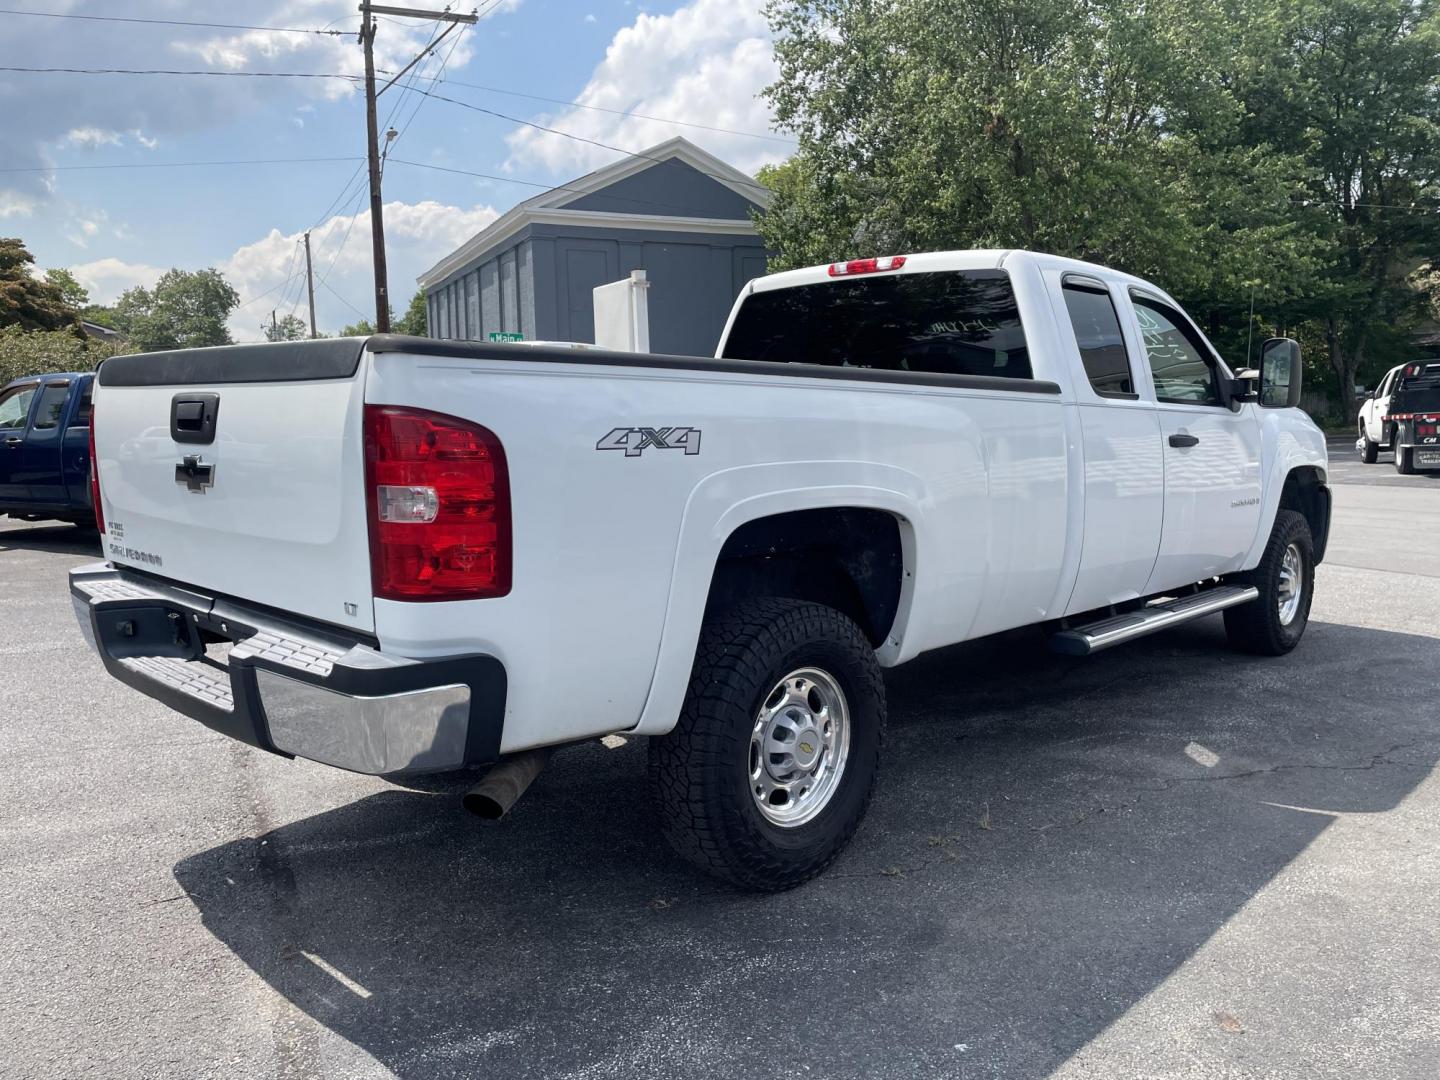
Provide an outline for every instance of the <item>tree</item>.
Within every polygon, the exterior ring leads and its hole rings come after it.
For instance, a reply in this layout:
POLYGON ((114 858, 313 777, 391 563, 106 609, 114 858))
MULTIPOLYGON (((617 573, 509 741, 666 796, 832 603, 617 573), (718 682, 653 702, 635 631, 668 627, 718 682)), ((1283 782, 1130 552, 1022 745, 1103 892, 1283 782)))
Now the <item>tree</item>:
POLYGON ((422 289, 416 291, 403 316, 397 321, 392 323, 395 333, 417 336, 426 336, 428 332, 428 307, 426 295, 422 289))
POLYGON ((1348 405, 1358 376, 1367 371, 1376 374, 1414 355, 1412 330, 1425 311, 1426 273, 1409 274, 1440 249, 1440 6, 1433 0, 1329 0, 1317 5, 1296 5, 1283 27, 1293 62, 1266 80, 1256 80, 1246 101, 1257 135, 1303 159, 1309 212, 1305 220, 1326 243, 1325 275, 1307 314, 1320 323, 1326 355, 1337 380, 1341 403, 1348 405))
POLYGON ((53 268, 45 271, 45 281, 60 290, 62 303, 67 307, 78 311, 89 305, 89 292, 77 281, 69 270, 62 268, 53 268))
POLYGON ((0 328, 14 326, 27 330, 53 330, 77 328, 76 311, 66 305, 61 289, 34 276, 31 269, 36 260, 18 238, 0 238, 0 328))
POLYGON ((61 371, 91 370, 101 360, 120 351, 115 344, 86 338, 69 330, 49 331, 25 330, 17 324, 0 329, 0 385, 23 376, 61 371))
MULTIPOLYGON (((347 325, 340 331, 339 337, 364 336, 370 336, 377 332, 372 322, 367 317, 362 317, 355 323, 347 325)), ((392 329, 396 328, 397 324, 392 306, 389 312, 392 329)), ((396 332, 404 333, 405 331, 396 329, 396 332)), ((409 318, 409 311, 407 311, 407 318, 409 318)))
POLYGON ((267 341, 274 342, 302 340, 308 338, 309 334, 307 324, 291 312, 265 328, 265 336, 267 341))
POLYGON ((226 324, 229 314, 239 305, 239 296, 217 270, 210 268, 192 272, 173 269, 164 274, 152 290, 138 286, 126 291, 114 306, 116 328, 126 335, 132 348, 138 351, 154 351, 230 344, 232 340, 226 324))
POLYGON ((1406 358, 1423 297, 1406 276, 1440 248, 1440 43, 1435 0, 1192 0, 1136 5, 1118 0, 769 0, 780 77, 766 91, 780 123, 800 139, 795 157, 760 174, 775 192, 772 208, 757 222, 779 269, 868 254, 970 247, 1028 247, 1098 261, 1157 280, 1178 296, 1231 358, 1272 328, 1318 342, 1339 380, 1344 410, 1356 371, 1406 358))

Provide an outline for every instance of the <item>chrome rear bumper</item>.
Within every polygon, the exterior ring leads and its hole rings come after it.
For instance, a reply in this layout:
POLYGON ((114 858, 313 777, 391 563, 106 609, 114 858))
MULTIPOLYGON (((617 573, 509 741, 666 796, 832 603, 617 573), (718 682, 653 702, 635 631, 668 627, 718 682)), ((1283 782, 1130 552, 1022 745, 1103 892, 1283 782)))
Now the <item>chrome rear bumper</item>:
POLYGON ((343 632, 314 627, 102 563, 78 568, 70 573, 72 601, 83 634, 114 677, 217 731, 266 750, 375 775, 439 772, 498 760, 506 691, 504 666, 492 656, 471 656, 421 661, 384 654, 369 643, 346 638, 343 632), (206 653, 206 643, 232 642, 224 663, 206 653))

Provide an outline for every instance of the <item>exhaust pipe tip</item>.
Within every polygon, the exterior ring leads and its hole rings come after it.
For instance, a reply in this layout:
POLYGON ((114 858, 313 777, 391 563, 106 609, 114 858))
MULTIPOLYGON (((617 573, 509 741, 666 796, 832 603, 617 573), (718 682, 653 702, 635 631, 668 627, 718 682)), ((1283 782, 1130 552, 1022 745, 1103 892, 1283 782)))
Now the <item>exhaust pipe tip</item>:
POLYGON ((492 822, 500 820, 507 812, 509 808, 501 803, 489 793, 478 787, 465 793, 462 799, 462 804, 466 810, 483 820, 492 822))
POLYGON ((520 752, 502 761, 487 773, 483 779, 462 797, 462 804, 467 810, 486 821, 498 821, 505 817, 547 764, 552 750, 547 747, 520 752))

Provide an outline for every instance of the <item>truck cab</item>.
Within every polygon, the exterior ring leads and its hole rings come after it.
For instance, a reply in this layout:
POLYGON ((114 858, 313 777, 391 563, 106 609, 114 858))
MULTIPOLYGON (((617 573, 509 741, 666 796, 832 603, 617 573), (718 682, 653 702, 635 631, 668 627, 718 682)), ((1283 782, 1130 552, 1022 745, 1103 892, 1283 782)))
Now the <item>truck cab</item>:
POLYGON ((69 372, 32 376, 15 380, 0 389, 0 512, 23 521, 61 520, 84 525, 94 524, 90 485, 89 423, 94 373, 69 372))

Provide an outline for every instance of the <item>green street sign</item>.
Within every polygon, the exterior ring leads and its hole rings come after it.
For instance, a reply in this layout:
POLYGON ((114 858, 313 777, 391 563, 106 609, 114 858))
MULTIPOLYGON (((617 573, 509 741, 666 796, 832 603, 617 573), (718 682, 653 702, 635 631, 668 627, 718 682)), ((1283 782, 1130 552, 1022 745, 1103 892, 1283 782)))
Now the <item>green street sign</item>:
POLYGON ((523 333, 513 332, 490 332, 488 338, 490 342, 523 342, 525 339, 523 333))

